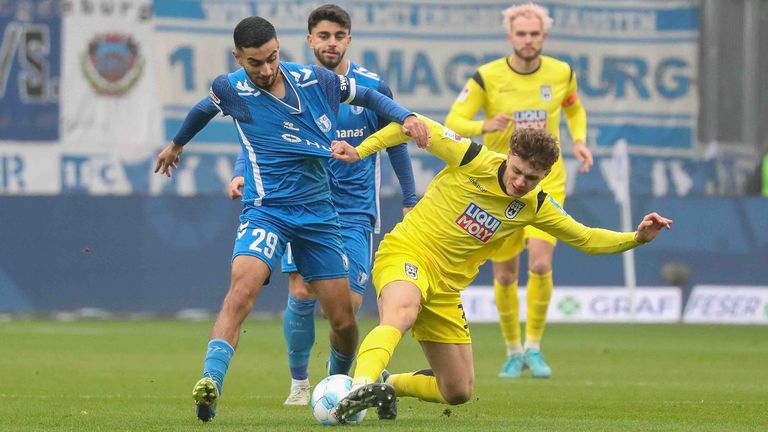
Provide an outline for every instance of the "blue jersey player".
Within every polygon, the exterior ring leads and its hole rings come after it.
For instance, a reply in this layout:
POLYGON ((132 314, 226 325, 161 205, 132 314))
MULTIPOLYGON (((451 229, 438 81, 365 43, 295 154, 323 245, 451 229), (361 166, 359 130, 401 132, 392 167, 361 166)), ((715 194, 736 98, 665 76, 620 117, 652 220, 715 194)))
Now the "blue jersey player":
POLYGON ((207 422, 214 417, 224 378, 238 341, 241 325, 250 312, 262 287, 284 251, 287 241, 295 245, 294 258, 298 268, 317 296, 329 320, 332 354, 340 357, 340 362, 352 360, 358 335, 348 284, 348 260, 344 252, 336 211, 330 197, 327 163, 336 126, 339 103, 345 101, 368 107, 390 120, 402 123, 403 129, 421 145, 426 147, 429 134, 425 125, 411 113, 379 93, 357 85, 349 78, 337 75, 323 68, 280 62, 279 44, 274 27, 264 18, 250 17, 241 21, 234 30, 234 55, 241 68, 235 72, 218 76, 212 83, 209 99, 200 102, 191 110, 176 137, 158 156, 154 171, 169 176, 179 162, 183 147, 217 112, 232 118, 246 157, 243 194, 244 208, 236 235, 232 261, 231 283, 211 333, 202 375, 193 390, 198 418, 207 422))
MULTIPOLYGON (((349 276, 353 308, 358 311, 369 279, 372 250, 372 235, 378 229, 379 155, 354 166, 330 159, 330 167, 332 200, 338 212, 344 247, 349 260, 349 276)), ((310 383, 308 377, 308 367, 310 352, 315 341, 314 311, 316 299, 305 283, 294 262, 290 243, 282 260, 282 271, 289 274, 289 294, 284 316, 284 329, 292 386, 284 405, 308 405, 310 396, 310 383)), ((308 43, 316 58, 316 64, 339 74, 355 80, 357 84, 376 90, 391 98, 391 90, 377 75, 345 59, 346 50, 351 42, 351 19, 344 9, 336 5, 325 5, 313 10, 308 19, 308 43)), ((389 123, 371 111, 357 106, 343 105, 339 108, 336 138, 357 146, 368 136, 389 123)), ((390 161, 402 187, 404 212, 408 210, 418 202, 406 143, 387 149, 390 161)), ((240 197, 239 189, 243 182, 244 153, 240 154, 229 190, 230 198, 240 197)), ((349 374, 349 364, 334 362, 340 356, 331 356, 328 368, 329 374, 349 374)))

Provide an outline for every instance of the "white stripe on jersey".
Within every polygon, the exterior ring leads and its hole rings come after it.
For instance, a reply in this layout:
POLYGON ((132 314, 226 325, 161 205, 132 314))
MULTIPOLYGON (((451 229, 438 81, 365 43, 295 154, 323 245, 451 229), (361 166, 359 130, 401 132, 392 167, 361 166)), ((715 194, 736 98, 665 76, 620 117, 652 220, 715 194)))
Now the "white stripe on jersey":
POLYGON ((342 102, 344 103, 350 103, 355 98, 356 94, 356 81, 354 78, 348 77, 349 81, 350 90, 350 94, 348 98, 347 99, 342 102))
POLYGON ((253 203, 254 206, 260 206, 263 198, 265 194, 260 172, 260 168, 256 160, 255 152, 252 145, 248 140, 241 128, 238 120, 235 119, 234 121, 243 143, 248 153, 248 160, 251 165, 253 173, 253 180, 256 188, 257 196, 253 203))
POLYGON ((375 156, 375 195, 376 221, 375 220, 374 233, 379 234, 381 230, 380 213, 380 197, 381 175, 381 163, 380 152, 377 152, 375 156))

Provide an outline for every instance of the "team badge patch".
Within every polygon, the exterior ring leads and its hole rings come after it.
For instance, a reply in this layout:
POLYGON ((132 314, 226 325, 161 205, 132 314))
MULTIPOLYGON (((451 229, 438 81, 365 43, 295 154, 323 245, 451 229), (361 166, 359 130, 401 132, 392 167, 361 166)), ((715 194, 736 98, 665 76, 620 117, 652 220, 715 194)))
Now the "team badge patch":
POLYGON ((320 118, 316 119, 316 123, 321 130, 322 132, 326 133, 330 131, 332 126, 330 120, 327 115, 323 114, 320 118))
POLYGON ((409 263, 405 263, 405 271, 406 275, 415 280, 418 280, 418 269, 419 268, 414 265, 409 263))
POLYGON ((467 233, 484 243, 488 242, 501 226, 501 221, 475 204, 471 202, 463 213, 456 219, 456 224, 467 233))
POLYGON ((552 87, 549 85, 540 85, 540 90, 542 101, 547 102, 551 101, 552 97, 552 87))
POLYGON ((87 52, 81 57, 81 67, 86 78, 95 92, 102 95, 115 96, 121 96, 127 93, 138 81, 141 77, 145 61, 138 44, 131 35, 116 33, 96 35, 88 44, 87 52))
POLYGON ((359 115, 364 112, 364 107, 355 105, 349 105, 350 112, 354 115, 359 115))
POLYGON ((461 142, 462 138, 463 137, 452 130, 447 128, 443 128, 443 136, 448 138, 457 142, 461 142))
POLYGON ((463 102, 466 100, 470 93, 470 89, 469 85, 465 85, 465 86, 460 93, 457 98, 458 103, 459 102, 463 102))
POLYGON ((509 204, 505 211, 506 218, 510 219, 514 219, 520 212, 526 204, 518 200, 515 200, 509 204))

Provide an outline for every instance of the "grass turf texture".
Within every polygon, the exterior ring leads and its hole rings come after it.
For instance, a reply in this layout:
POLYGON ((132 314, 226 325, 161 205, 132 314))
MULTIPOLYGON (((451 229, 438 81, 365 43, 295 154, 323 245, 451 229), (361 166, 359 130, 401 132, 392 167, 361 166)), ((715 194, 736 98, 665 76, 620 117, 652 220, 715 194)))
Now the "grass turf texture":
MULTIPOLYGON (((471 402, 460 406, 446 406, 402 398, 396 422, 378 422, 373 410, 359 428, 413 431, 670 431, 768 431, 768 327, 673 325, 548 325, 544 349, 554 374, 552 380, 534 380, 528 375, 516 380, 502 380, 495 377, 505 356, 497 325, 472 325, 476 377, 475 392, 471 402)), ((196 420, 190 390, 199 377, 211 322, 141 321, 124 322, 94 321, 64 322, 40 321, 13 321, 0 324, 0 431, 193 431, 324 430, 315 421, 308 407, 282 407, 290 383, 280 321, 246 321, 238 350, 226 380, 217 418, 207 425, 196 420)), ((418 345, 407 336, 398 348, 389 369, 395 373, 427 367, 418 345)), ((327 325, 320 320, 310 373, 313 384, 322 378, 327 351, 327 325)), ((361 339, 375 322, 368 320, 361 322, 361 339)))

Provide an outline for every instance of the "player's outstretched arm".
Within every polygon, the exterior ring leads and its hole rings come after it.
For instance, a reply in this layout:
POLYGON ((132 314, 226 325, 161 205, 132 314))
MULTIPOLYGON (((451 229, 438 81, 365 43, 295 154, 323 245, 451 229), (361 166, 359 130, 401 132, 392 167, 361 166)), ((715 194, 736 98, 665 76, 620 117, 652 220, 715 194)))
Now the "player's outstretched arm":
POLYGON ((647 243, 654 240, 659 233, 663 228, 670 229, 673 220, 661 216, 655 212, 653 212, 645 216, 638 226, 635 236, 635 240, 639 243, 647 243))

